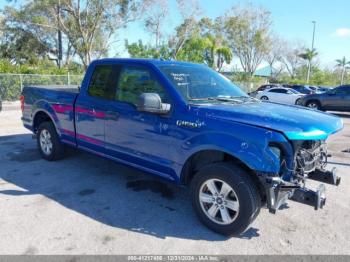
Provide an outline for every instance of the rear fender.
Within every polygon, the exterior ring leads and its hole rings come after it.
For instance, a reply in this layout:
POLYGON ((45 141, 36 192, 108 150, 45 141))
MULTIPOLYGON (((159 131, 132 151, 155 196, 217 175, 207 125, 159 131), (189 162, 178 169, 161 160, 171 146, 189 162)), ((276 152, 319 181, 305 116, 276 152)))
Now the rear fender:
POLYGON ((55 111, 52 107, 47 101, 43 100, 38 100, 32 107, 32 117, 33 115, 32 122, 32 126, 34 131, 34 121, 35 117, 39 112, 43 112, 48 115, 54 125, 56 129, 56 131, 59 137, 61 137, 61 133, 60 130, 61 128, 59 119, 55 111))

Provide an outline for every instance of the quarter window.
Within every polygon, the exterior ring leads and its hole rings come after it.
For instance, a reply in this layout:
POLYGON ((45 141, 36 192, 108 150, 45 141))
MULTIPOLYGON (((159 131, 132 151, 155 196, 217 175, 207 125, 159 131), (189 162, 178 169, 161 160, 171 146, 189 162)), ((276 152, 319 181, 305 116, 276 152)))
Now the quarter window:
POLYGON ((112 76, 115 74, 112 74, 113 70, 113 66, 109 65, 100 65, 96 66, 90 81, 88 89, 88 93, 90 96, 102 98, 107 99, 113 99, 113 95, 115 91, 115 77, 112 76))

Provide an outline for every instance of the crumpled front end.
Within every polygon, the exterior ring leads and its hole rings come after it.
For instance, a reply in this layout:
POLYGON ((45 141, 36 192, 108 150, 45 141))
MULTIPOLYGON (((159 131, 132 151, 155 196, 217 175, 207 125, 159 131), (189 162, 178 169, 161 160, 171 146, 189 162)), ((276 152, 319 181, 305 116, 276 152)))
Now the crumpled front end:
POLYGON ((338 186, 340 182, 340 177, 336 176, 336 169, 328 170, 326 168, 328 155, 325 140, 295 140, 290 143, 290 147, 282 144, 279 145, 275 144, 272 145, 280 150, 280 172, 277 174, 266 174, 260 175, 260 179, 264 186, 266 191, 266 195, 267 205, 271 213, 275 213, 288 199, 312 206, 317 210, 325 205, 326 200, 325 193, 325 185, 321 183, 315 191, 306 187, 306 181, 310 179, 338 186))

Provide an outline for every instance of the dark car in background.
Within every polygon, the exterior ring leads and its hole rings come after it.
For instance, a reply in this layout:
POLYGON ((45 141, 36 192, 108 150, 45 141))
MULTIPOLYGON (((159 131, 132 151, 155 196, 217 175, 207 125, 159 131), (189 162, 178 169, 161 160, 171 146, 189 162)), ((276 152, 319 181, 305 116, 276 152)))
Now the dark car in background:
POLYGON ((329 87, 319 86, 318 89, 318 93, 324 93, 328 92, 333 89, 333 87, 329 87))
POLYGON ((257 92, 261 92, 275 87, 280 87, 280 85, 278 84, 266 84, 262 85, 255 90, 255 91, 249 93, 247 94, 253 97, 254 97, 259 93, 257 92))
POLYGON ((335 88, 331 89, 324 93, 318 94, 313 94, 304 96, 300 101, 300 105, 306 106, 307 107, 325 111, 329 110, 332 111, 350 111, 350 85, 343 85, 335 88))
POLYGON ((298 92, 304 94, 312 94, 316 92, 311 88, 307 86, 301 85, 282 85, 285 87, 293 89, 298 92))
POLYGON ((279 87, 279 84, 263 84, 265 85, 261 85, 256 91, 264 91, 271 88, 275 87, 279 87))

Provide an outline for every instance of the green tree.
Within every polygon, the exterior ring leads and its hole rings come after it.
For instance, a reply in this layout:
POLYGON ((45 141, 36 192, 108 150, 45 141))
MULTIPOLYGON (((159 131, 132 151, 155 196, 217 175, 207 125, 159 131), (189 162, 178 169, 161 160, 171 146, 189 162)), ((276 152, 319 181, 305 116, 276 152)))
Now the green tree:
POLYGON ((228 65, 232 59, 232 52, 226 43, 223 38, 219 20, 214 21, 209 18, 205 17, 197 22, 195 19, 185 20, 181 25, 176 28, 176 33, 169 42, 171 48, 175 59, 201 63, 205 63, 209 66, 219 71, 220 71, 225 61, 228 65), (175 38, 177 41, 172 42, 175 38))
POLYGON ((136 43, 131 43, 130 45, 126 39, 125 44, 125 46, 130 56, 134 58, 155 58, 170 59, 171 57, 171 52, 168 47, 169 46, 165 45, 158 46, 158 48, 143 44, 142 40, 140 40, 136 43))
POLYGON ((280 54, 281 62, 285 67, 291 79, 294 79, 297 75, 298 68, 302 65, 302 60, 300 56, 300 54, 304 48, 300 43, 286 43, 283 45, 283 49, 282 49, 280 54))
POLYGON ((306 48, 304 52, 305 53, 300 54, 300 57, 304 59, 305 60, 307 60, 308 64, 307 82, 308 84, 310 79, 312 66, 312 61, 318 54, 318 53, 315 48, 313 49, 306 48))
POLYGON ((79 0, 32 0, 16 11, 17 20, 15 26, 32 30, 41 31, 41 36, 47 36, 49 32, 52 40, 52 34, 55 36, 54 41, 56 45, 56 36, 57 32, 61 32, 64 36, 65 41, 70 44, 71 49, 73 49, 75 54, 79 57, 85 69, 92 59, 101 57, 107 54, 111 40, 119 28, 125 27, 130 22, 140 18, 144 12, 150 0, 91 0, 87 1, 79 0))
POLYGON ((46 28, 39 28, 35 26, 31 26, 25 23, 26 20, 29 15, 33 15, 39 11, 31 7, 26 9, 24 8, 19 10, 6 5, 2 12, 1 30, 2 34, 0 42, 0 57, 9 59, 16 64, 23 64, 27 63, 32 65, 37 63, 41 59, 47 58, 50 54, 55 53, 55 43, 54 32, 46 28))
POLYGON ((337 63, 336 66, 341 68, 341 85, 343 85, 344 81, 344 77, 346 72, 347 71, 345 70, 350 68, 350 61, 347 61, 345 56, 341 59, 337 59, 336 62, 337 63))
POLYGON ((257 68, 261 63, 263 59, 269 51, 270 47, 270 33, 271 22, 270 13, 264 9, 255 7, 251 5, 244 6, 246 7, 234 6, 230 14, 223 18, 224 22, 225 37, 233 52, 239 59, 243 70, 252 77, 257 68))

